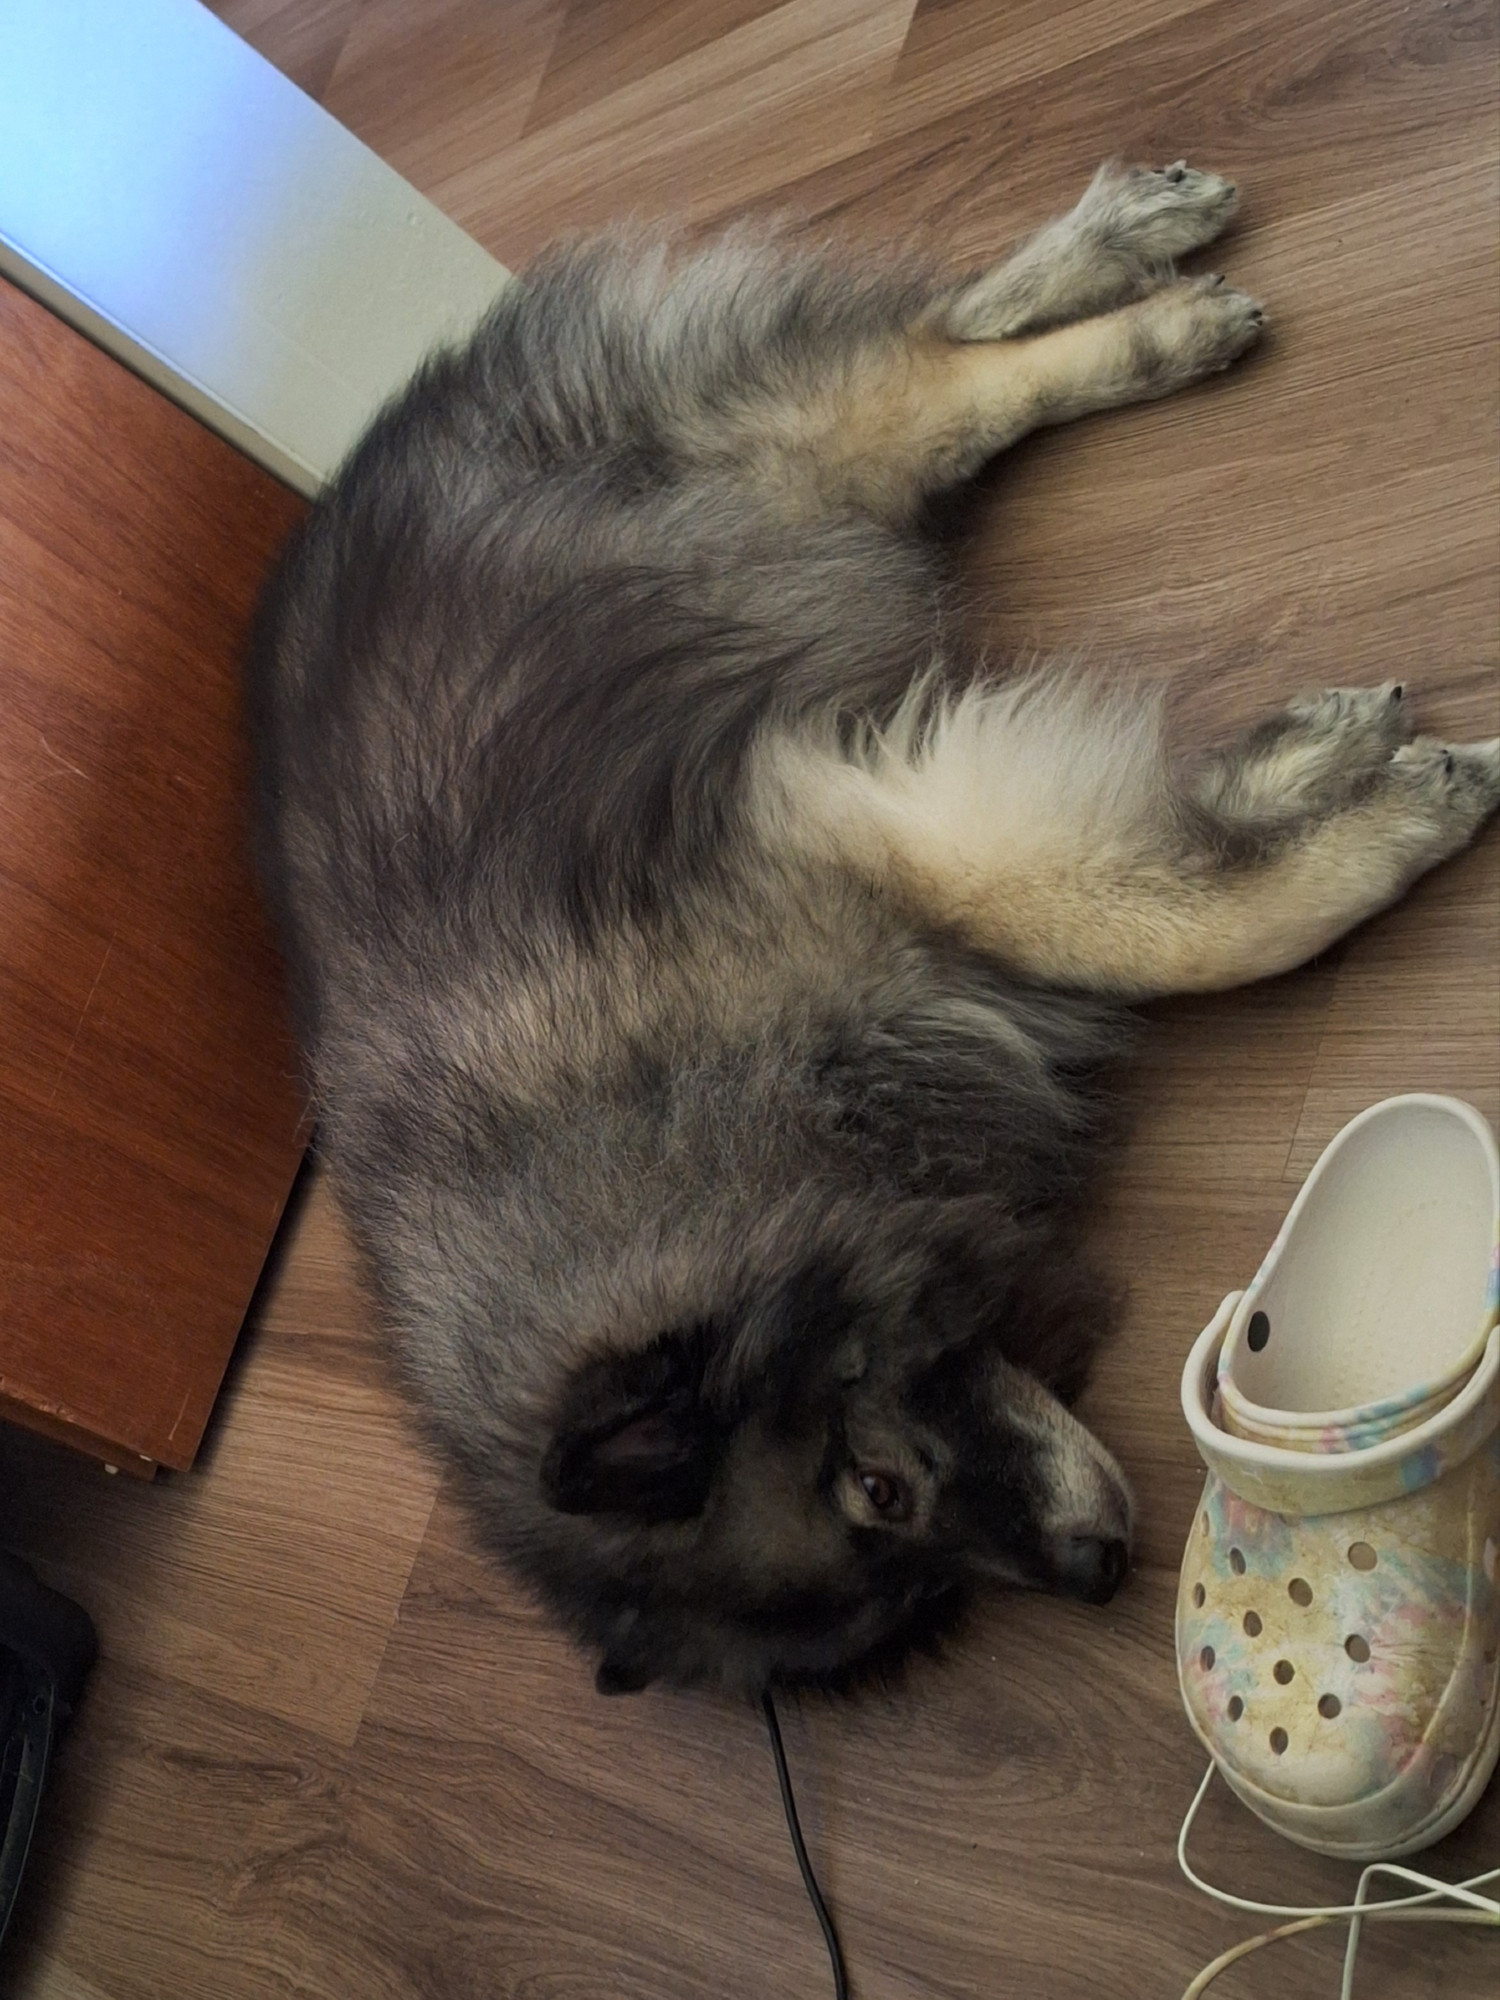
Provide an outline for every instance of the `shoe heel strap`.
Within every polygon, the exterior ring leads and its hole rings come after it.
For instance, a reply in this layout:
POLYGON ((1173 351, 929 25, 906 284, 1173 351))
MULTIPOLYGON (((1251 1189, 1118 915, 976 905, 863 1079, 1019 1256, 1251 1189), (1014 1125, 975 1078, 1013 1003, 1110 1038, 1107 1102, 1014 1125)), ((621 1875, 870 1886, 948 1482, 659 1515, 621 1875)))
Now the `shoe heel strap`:
POLYGON ((1214 1405, 1219 1352, 1242 1292, 1231 1293, 1191 1348, 1181 1380, 1182 1409, 1202 1459, 1238 1497, 1270 1511, 1294 1517, 1342 1512, 1372 1506, 1420 1490, 1472 1456, 1500 1425, 1500 1327, 1492 1330, 1475 1374, 1455 1398, 1419 1426, 1364 1449, 1317 1455, 1230 1436, 1216 1421, 1214 1405))

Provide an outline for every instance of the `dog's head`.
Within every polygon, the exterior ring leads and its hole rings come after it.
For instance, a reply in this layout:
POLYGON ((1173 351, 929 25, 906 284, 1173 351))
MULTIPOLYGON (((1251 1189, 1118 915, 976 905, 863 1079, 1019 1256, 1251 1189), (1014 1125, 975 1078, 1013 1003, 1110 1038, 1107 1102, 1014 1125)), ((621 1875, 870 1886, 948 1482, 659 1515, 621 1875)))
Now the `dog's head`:
POLYGON ((572 1381, 542 1467, 543 1494, 553 1510, 579 1519, 573 1544, 591 1578, 570 1594, 583 1631, 603 1648, 600 1690, 621 1693, 657 1680, 702 1681, 751 1692, 774 1680, 839 1679, 868 1662, 896 1657, 942 1606, 985 1579, 1107 1601, 1127 1569, 1131 1500, 1115 1461, 1066 1408, 1103 1315, 1096 1289, 1065 1262, 1036 1256, 980 1259, 951 1241, 920 1255, 863 1259, 863 1269, 817 1263, 767 1286, 735 1309, 661 1336, 639 1351, 597 1356, 572 1381))

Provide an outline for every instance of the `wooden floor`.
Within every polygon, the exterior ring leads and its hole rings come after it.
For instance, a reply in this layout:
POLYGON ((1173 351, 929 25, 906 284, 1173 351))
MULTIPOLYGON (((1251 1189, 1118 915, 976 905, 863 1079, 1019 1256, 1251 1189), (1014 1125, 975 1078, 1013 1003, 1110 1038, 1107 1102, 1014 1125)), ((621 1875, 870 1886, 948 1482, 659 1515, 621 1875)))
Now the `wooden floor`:
MULTIPOLYGON (((1185 737, 1235 722, 1311 683, 1407 680, 1434 726, 1472 737, 1497 731, 1497 13, 1485 0, 793 0, 223 0, 219 10, 509 265, 561 227, 668 205, 706 219, 782 204, 876 239, 915 234, 970 259, 1067 203, 1104 154, 1228 169, 1248 194, 1227 267, 1269 302, 1275 333, 1252 364, 1184 397, 1034 441, 989 484, 972 562, 978 616, 999 647, 1078 646, 1170 676, 1185 737)), ((327 1193, 314 1182, 287 1232, 199 1472, 139 1489, 17 1436, 0 1447, 6 1532, 96 1612, 105 1656, 65 1761, 3 1993, 7 2000, 820 2000, 828 1969, 788 1851, 758 1718, 703 1698, 596 1699, 588 1672, 483 1561, 387 1386, 327 1193)), ((1133 1299, 1088 1407, 1139 1485, 1140 1568, 1105 1612, 1031 1599, 992 1603, 947 1663, 858 1708, 812 1704, 786 1722, 809 1842, 845 1932, 857 1998, 1177 1996, 1198 1964, 1253 1926, 1208 1906, 1178 1880, 1172 1842, 1203 1763, 1179 1711, 1172 1668, 1173 1575, 1200 1475, 1175 1399, 1181 1356, 1224 1292, 1250 1275, 1315 1154, 1352 1111, 1398 1089, 1452 1089, 1500 1118, 1500 833, 1314 968, 1245 994, 1154 1009, 1137 1086, 1138 1124, 1099 1227, 1105 1257, 1133 1299)), ((1494 1993, 1494 1944, 1458 1932, 1391 1928, 1368 1939, 1359 2000, 1460 2000, 1494 1993)), ((1242 1894, 1342 1899, 1353 1871, 1300 1855, 1219 1794, 1202 1821, 1203 1865, 1242 1894)), ((1246 1962, 1214 1994, 1311 1999, 1337 1991, 1338 1936, 1322 1931, 1246 1962)), ((1430 1862, 1449 1876, 1500 1862, 1500 1798, 1493 1794, 1430 1862)))

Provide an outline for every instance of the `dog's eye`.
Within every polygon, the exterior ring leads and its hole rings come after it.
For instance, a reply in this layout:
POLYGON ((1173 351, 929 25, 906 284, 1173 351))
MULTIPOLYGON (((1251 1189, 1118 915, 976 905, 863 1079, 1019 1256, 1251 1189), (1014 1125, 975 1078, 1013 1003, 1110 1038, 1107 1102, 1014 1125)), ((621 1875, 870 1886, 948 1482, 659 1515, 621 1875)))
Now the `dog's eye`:
POLYGON ((859 1473, 860 1484, 867 1498, 878 1513, 887 1518, 905 1518, 909 1510, 907 1489, 900 1479, 888 1472, 872 1470, 859 1473))

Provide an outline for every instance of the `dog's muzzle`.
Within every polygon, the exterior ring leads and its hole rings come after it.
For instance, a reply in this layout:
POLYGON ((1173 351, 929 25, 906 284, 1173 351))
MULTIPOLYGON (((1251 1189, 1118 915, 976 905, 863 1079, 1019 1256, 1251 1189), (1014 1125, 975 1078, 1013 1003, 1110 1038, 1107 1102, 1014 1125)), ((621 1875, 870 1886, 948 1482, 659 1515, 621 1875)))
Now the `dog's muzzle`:
POLYGON ((1052 1506, 1045 1526, 1056 1591, 1094 1605, 1110 1601, 1128 1572, 1133 1507, 1128 1485, 1113 1457, 1080 1423, 1068 1416, 1065 1424, 1053 1424, 1045 1456, 1052 1506))
POLYGON ((1057 1555, 1057 1588, 1064 1594, 1091 1604, 1102 1605, 1112 1598, 1123 1581, 1129 1567, 1129 1544, 1121 1536, 1078 1534, 1065 1539, 1057 1555))

